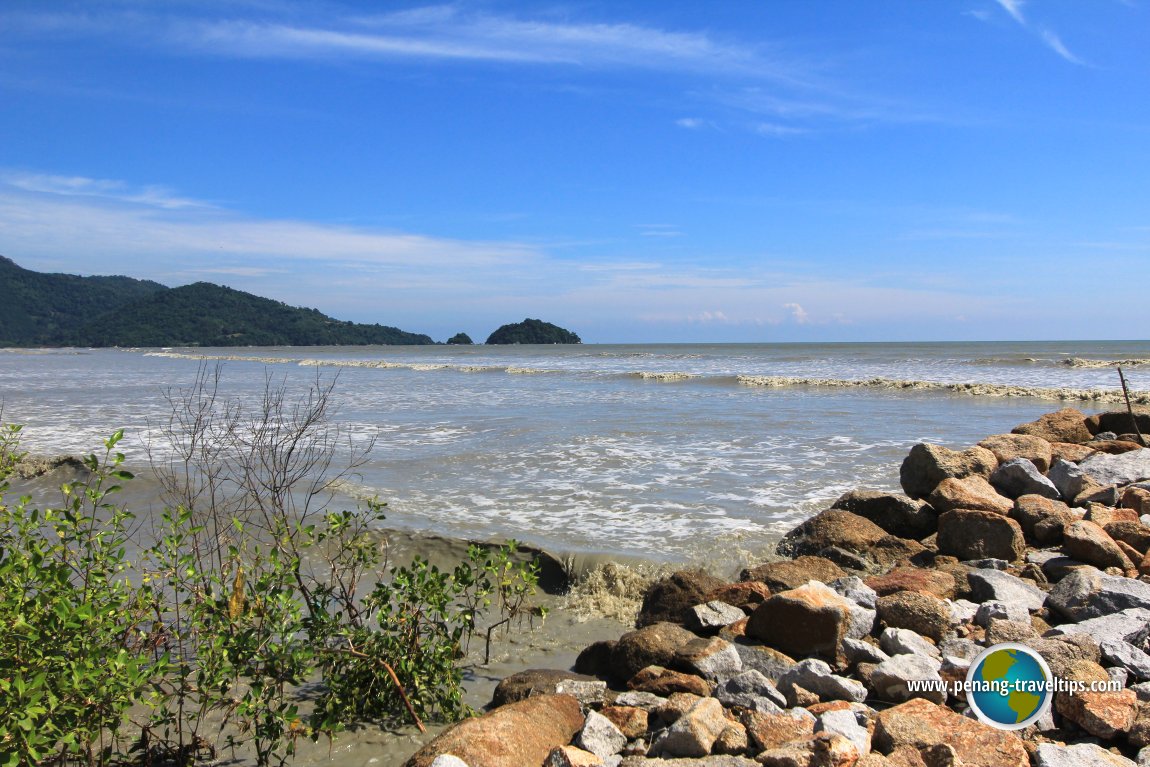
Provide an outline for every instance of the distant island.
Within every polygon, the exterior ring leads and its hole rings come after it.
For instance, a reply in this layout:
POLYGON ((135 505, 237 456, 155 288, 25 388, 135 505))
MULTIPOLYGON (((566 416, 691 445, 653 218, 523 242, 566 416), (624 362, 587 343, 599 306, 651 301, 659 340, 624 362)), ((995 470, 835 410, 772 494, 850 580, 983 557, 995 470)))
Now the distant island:
POLYGON ((450 338, 446 342, 447 345, 472 345, 473 341, 469 335, 464 332, 460 332, 450 338))
POLYGON ((0 255, 0 347, 57 346, 120 347, 156 346, 389 345, 422 345, 435 343, 430 337, 376 324, 357 324, 328 317, 317 310, 298 307, 203 281, 174 289, 155 282, 120 276, 81 276, 33 272, 0 255))
POLYGON ((577 334, 550 323, 528 318, 519 323, 507 324, 500 327, 489 336, 486 343, 499 345, 518 344, 580 344, 581 340, 577 334))

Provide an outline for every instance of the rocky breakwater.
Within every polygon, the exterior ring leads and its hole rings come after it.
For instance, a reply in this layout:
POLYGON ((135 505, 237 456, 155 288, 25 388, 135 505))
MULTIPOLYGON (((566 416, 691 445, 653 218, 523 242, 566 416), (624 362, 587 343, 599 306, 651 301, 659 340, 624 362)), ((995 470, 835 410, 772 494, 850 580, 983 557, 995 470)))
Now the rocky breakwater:
MULTIPOLYGON (((854 490, 786 535, 777 548, 784 558, 746 569, 736 583, 702 572, 679 572, 650 586, 635 631, 586 647, 573 670, 530 670, 502 680, 489 713, 456 726, 411 757, 407 767, 727 766, 816 767, 1061 767, 1150 764, 1150 452, 1138 444, 1127 413, 1086 414, 1066 408, 960 451, 922 443, 914 446, 900 468, 904 495, 854 490), (1036 650, 1058 679, 1111 684, 1093 692, 1055 692, 1047 712, 1024 729, 1003 729, 978 720, 955 681, 962 681, 983 649, 1008 641, 1036 650)), ((1139 415, 1140 430, 1150 434, 1150 415, 1139 415)))

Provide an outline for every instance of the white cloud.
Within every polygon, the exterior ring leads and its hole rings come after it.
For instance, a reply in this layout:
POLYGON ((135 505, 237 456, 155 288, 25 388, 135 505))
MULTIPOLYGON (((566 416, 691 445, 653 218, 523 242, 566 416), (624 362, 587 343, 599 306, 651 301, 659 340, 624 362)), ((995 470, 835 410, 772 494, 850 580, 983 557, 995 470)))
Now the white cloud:
POLYGON ((1085 65, 1084 61, 1069 51, 1056 33, 1048 29, 1042 29, 1040 33, 1046 44, 1060 56, 1067 61, 1074 64, 1085 65))
POLYGON ((213 207, 208 203, 179 196, 162 186, 147 186, 134 188, 121 181, 89 178, 80 176, 66 176, 9 171, 0 173, 0 183, 25 191, 67 196, 77 196, 101 198, 171 210, 185 208, 206 208, 213 207))
POLYGON ((1022 7, 1024 4, 1024 0, 997 0, 998 4, 1016 21, 1024 27, 1027 23, 1022 11, 1022 7))
MULTIPOLYGON (((1071 52, 1063 42, 1057 33, 1046 27, 1039 26, 1033 29, 1039 36, 1045 45, 1066 61, 1078 65, 1085 65, 1086 62, 1071 52)), ((995 0, 1020 26, 1028 30, 1032 30, 1032 25, 1022 11, 1024 0, 995 0)))
POLYGON ((806 310, 799 303, 786 303, 783 307, 788 313, 790 319, 797 324, 805 324, 809 322, 810 318, 806 310))

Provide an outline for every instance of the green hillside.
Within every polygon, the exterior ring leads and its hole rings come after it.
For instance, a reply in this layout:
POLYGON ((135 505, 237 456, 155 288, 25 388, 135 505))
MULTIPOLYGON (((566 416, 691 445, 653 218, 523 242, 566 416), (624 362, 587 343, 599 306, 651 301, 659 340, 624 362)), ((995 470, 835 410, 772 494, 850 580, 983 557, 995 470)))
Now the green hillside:
POLYGON ((299 308, 233 289, 203 282, 172 289, 156 283, 121 277, 82 277, 31 272, 0 256, 0 346, 186 346, 432 344, 432 338, 386 326, 357 324, 333 319, 314 309, 299 308))
POLYGON ((486 341, 487 344, 578 344, 582 342, 577 334, 550 323, 528 318, 521 322, 503 325, 491 334, 486 341))

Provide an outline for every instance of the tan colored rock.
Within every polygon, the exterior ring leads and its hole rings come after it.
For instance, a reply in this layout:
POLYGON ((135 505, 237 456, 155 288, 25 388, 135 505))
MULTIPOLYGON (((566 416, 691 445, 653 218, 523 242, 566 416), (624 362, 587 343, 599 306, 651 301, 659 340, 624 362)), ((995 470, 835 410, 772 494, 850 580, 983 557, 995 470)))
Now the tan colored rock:
POLYGON ((566 745, 552 750, 544 764, 544 767, 602 767, 603 761, 596 755, 572 745, 566 745))
POLYGON ((963 451, 956 451, 937 445, 921 443, 914 445, 900 468, 900 482, 907 495, 912 498, 927 498, 942 481, 948 478, 961 478, 977 475, 987 479, 999 463, 990 451, 976 446, 963 451))
POLYGON ((977 510, 956 509, 940 515, 937 542, 940 553, 953 555, 962 560, 972 560, 990 557, 1013 561, 1021 560, 1025 552, 1025 540, 1020 526, 1016 521, 996 512, 977 510))
POLYGON ((880 597, 902 591, 908 591, 932 594, 943 599, 954 599, 956 591, 956 582, 954 576, 942 570, 930 570, 913 567, 896 568, 885 574, 865 579, 866 584, 876 591, 880 597))
POLYGON ((728 721, 727 726, 716 740, 712 747, 712 753, 724 755, 737 755, 746 753, 749 747, 749 738, 746 728, 742 723, 735 721, 728 721))
POLYGON ((663 723, 668 724, 675 722, 688 710, 704 697, 688 692, 675 692, 670 695, 665 703, 653 712, 663 723))
POLYGON ((828 583, 847 575, 846 571, 833 562, 821 556, 805 555, 792 560, 785 560, 766 563, 743 571, 740 576, 740 580, 761 583, 770 590, 767 595, 799 587, 812 580, 828 583))
POLYGON ((997 729, 960 715, 946 708, 920 698, 917 698, 881 712, 877 716, 873 739, 874 747, 884 753, 889 753, 900 747, 909 746, 919 750, 942 744, 949 745, 962 763, 982 767, 1029 767, 1030 760, 1021 739, 1011 732, 997 729))
POLYGON ((628 680, 645 667, 652 665, 668 666, 677 652, 682 646, 697 638, 695 634, 676 624, 668 623, 658 623, 623 634, 611 650, 611 665, 615 675, 621 680, 628 680))
POLYGON ((1092 440, 1089 445, 1097 452, 1107 453, 1113 455, 1118 455, 1142 449, 1140 445, 1136 442, 1120 439, 1115 440, 1092 440))
POLYGON ((653 750, 657 750, 660 756, 696 758, 709 755, 715 742, 728 725, 723 706, 716 698, 707 697, 700 700, 683 714, 653 745, 653 750))
POLYGON ((1134 691, 1129 688, 1116 692, 1083 691, 1075 695, 1063 694, 1056 695, 1055 706, 1057 711, 1087 732, 1101 738, 1111 739, 1130 730, 1135 721, 1137 712, 1137 697, 1134 691))
POLYGON ((726 584, 708 593, 704 598, 704 602, 718 601, 735 606, 748 613, 771 596, 772 592, 766 584, 749 579, 745 582, 726 584))
POLYGON ((654 582, 647 588, 636 623, 637 628, 663 622, 682 624, 685 619, 685 611, 694 606, 706 602, 704 595, 724 585, 723 581, 702 570, 681 570, 654 582))
POLYGON ((1064 502, 1033 494, 1019 496, 1015 502, 1010 516, 1018 521, 1024 533, 1027 537, 1044 545, 1054 545, 1061 543, 1064 526, 1080 518, 1064 502))
POLYGON ((883 529, 871 521, 850 512, 836 509, 828 509, 807 520, 783 536, 776 548, 779 553, 791 557, 817 554, 824 549, 832 547, 855 553, 865 553, 887 534, 883 529))
POLYGON ((629 689, 642 692, 647 692, 664 697, 676 692, 686 692, 701 696, 707 696, 711 694, 711 685, 701 677, 676 671, 659 666, 653 665, 643 669, 626 682, 629 689))
POLYGON ((1055 459, 1060 459, 1072 463, 1077 463, 1092 455, 1095 451, 1087 445, 1077 444, 1062 442, 1051 442, 1052 460, 1052 464, 1055 459))
POLYGON ((1058 411, 1045 414, 1035 421, 1019 425, 1013 429, 1011 433, 1037 436, 1051 442, 1077 443, 1086 442, 1093 438, 1093 434, 1087 426, 1087 416, 1075 408, 1065 408, 1058 411))
POLYGON ((1103 527, 1109 524, 1117 522, 1139 522, 1139 515, 1131 508, 1116 508, 1100 504, 1090 504, 1083 518, 1103 527))
POLYGON ((422 748, 405 763, 405 767, 429 767, 436 757, 443 754, 451 754, 460 758, 471 767, 519 767, 542 764, 554 748, 569 744, 573 737, 583 727, 584 717, 579 702, 570 695, 539 695, 506 705, 482 716, 463 720, 434 739, 422 748))
POLYGON ((1108 567, 1118 567, 1124 570, 1135 569, 1134 565, 1102 527, 1088 520, 1077 520, 1065 527, 1062 549, 1067 556, 1104 569, 1108 567))
MULTIPOLYGON (((1134 431, 1130 415, 1126 410, 1116 410, 1092 415, 1086 418, 1085 423, 1090 432, 1095 435, 1104 432, 1113 432, 1117 434, 1121 434, 1134 431)), ((1150 433, 1150 413, 1145 412, 1144 408, 1135 408, 1135 416, 1139 428, 1144 435, 1150 433)))
POLYGON ((979 442, 978 445, 992 451, 1000 464, 1015 458, 1024 458, 1031 461, 1039 471, 1044 474, 1050 467, 1052 460, 1052 449, 1049 441, 1041 437, 1022 434, 1000 434, 991 436, 979 442))
POLYGON ((646 734, 649 724, 649 716, 646 710, 631 706, 605 706, 600 713, 614 724, 629 740, 633 740, 646 734))
POLYGON ((809 718, 798 718, 785 714, 766 714, 755 711, 746 711, 741 720, 745 727, 751 742, 757 750, 766 750, 780 747, 788 743, 808 740, 814 733, 814 720, 809 718))
POLYGON ((876 606, 878 617, 888 627, 908 629, 939 642, 949 632, 951 625, 951 615, 947 604, 936 596, 919 592, 902 591, 878 598, 876 606))
POLYGON ((746 630, 747 636, 758 639, 785 652, 804 655, 819 654, 834 658, 839 654, 841 641, 850 627, 850 602, 822 584, 813 583, 776 594, 757 608, 749 617, 746 630))
POLYGON ((1128 508, 1134 510, 1139 516, 1145 514, 1150 514, 1150 491, 1144 488, 1129 486, 1123 491, 1120 501, 1120 505, 1124 508, 1128 508))
POLYGON ((954 509, 963 509, 984 510, 1006 515, 1014 508, 1014 501, 999 494, 990 482, 981 476, 973 476, 960 479, 948 478, 939 483, 929 498, 929 502, 933 508, 941 514, 954 509))

